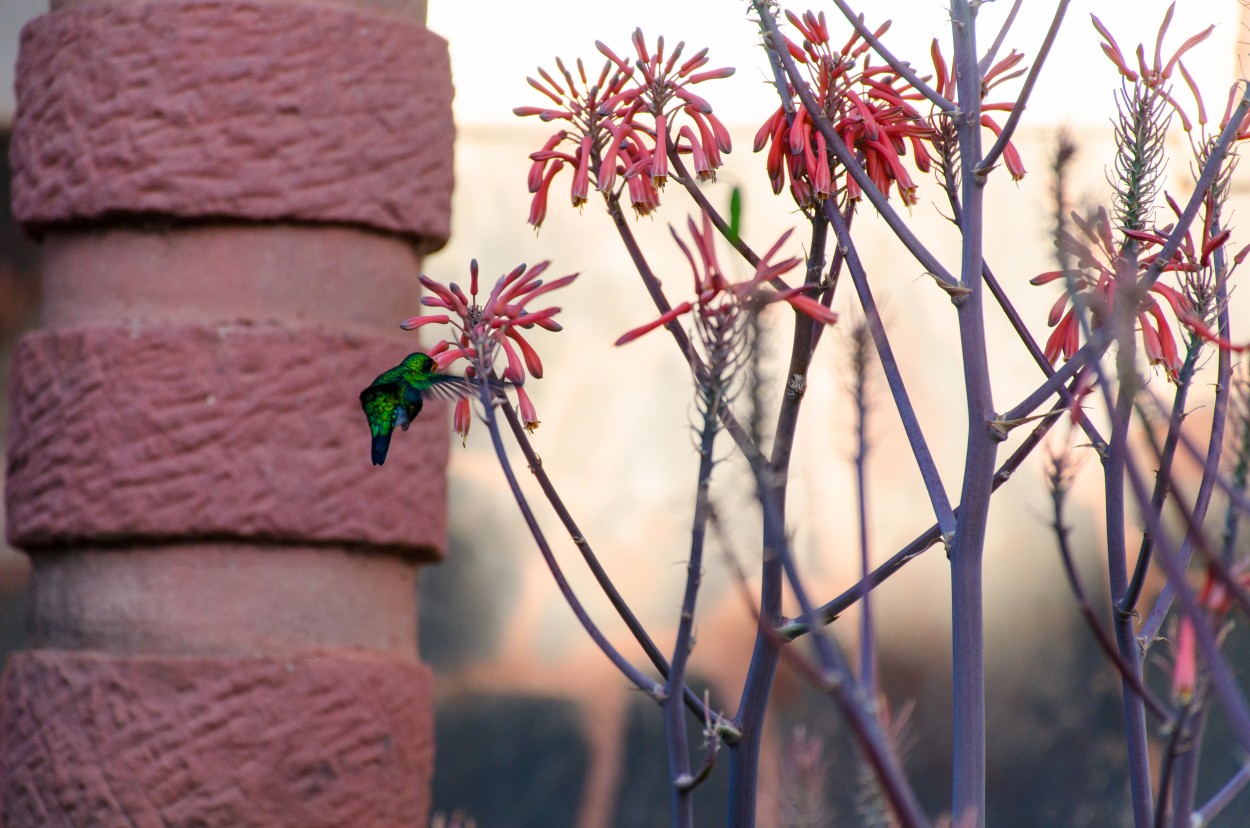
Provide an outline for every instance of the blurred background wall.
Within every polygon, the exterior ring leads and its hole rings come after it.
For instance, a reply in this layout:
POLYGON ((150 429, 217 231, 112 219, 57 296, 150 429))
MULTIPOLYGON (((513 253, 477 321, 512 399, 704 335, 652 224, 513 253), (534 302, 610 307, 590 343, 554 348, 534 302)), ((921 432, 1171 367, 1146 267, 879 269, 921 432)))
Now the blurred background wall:
MULTIPOLYGON (((737 65, 737 76, 701 88, 733 130, 735 150, 709 198, 725 205, 731 184, 745 188, 745 237, 759 250, 801 220, 786 196, 774 199, 750 141, 759 122, 775 106, 743 2, 565 4, 431 2, 428 25, 451 41, 459 126, 452 242, 425 263, 428 274, 464 282, 470 257, 492 278, 520 263, 552 258, 554 275, 584 274, 562 297, 564 333, 534 335, 547 375, 529 386, 543 422, 534 444, 605 565, 666 649, 679 604, 695 474, 688 376, 668 338, 659 333, 617 350, 612 340, 654 315, 609 222, 593 201, 579 214, 554 192, 547 222, 537 234, 527 224, 526 155, 541 146, 549 130, 511 117, 511 107, 537 101, 523 78, 558 54, 597 69, 596 37, 624 51, 632 28, 711 50, 712 65, 737 65)), ((421 653, 438 672, 436 810, 464 810, 485 826, 650 826, 667 821, 662 734, 656 708, 627 690, 564 607, 507 494, 482 429, 476 425, 466 448, 452 451, 449 559, 422 576, 421 653)), ((1127 820, 1117 681, 1076 618, 1050 533, 1040 465, 1032 461, 996 496, 986 553, 991 825, 1117 825, 1127 820)), ((1040 340, 1057 287, 1033 288, 1026 281, 1051 265, 1049 162, 1058 130, 1066 124, 1080 146, 1073 195, 1084 204, 1106 203, 1115 72, 1099 51, 1087 13, 1097 12, 1125 47, 1153 37, 1167 4, 1152 0, 1138 4, 1076 2, 1016 143, 1031 174, 1018 185, 997 174, 988 188, 987 259, 1040 340)), ((877 591, 884 689, 897 710, 913 707, 907 766, 930 812, 939 814, 949 787, 949 599, 944 556, 932 549, 877 591)), ((815 596, 830 598, 855 581, 850 380, 846 330, 832 330, 811 374, 793 472, 792 509, 795 548, 815 596)), ((866 209, 856 219, 861 248, 909 387, 949 491, 957 493, 964 435, 955 321, 945 298, 866 209)), ((840 825, 855 815, 855 758, 832 706, 785 673, 776 685, 763 802, 771 809, 815 785, 840 825), (788 769, 799 722, 823 744, 823 782, 788 769)), ((883 560, 933 522, 881 377, 873 393, 870 493, 873 554, 883 560)), ((695 684, 732 711, 748 657, 754 625, 719 547, 707 560, 693 667, 695 684)), ((1187 64, 1209 91, 1207 108, 1217 112, 1246 52, 1239 2, 1208 0, 1178 8, 1169 44, 1216 22, 1217 32, 1187 64)), ((0 379, 16 336, 38 316, 38 252, 13 226, 6 194, 0 205, 0 379)), ((683 299, 690 276, 668 234, 668 223, 682 224, 692 208, 673 185, 658 215, 635 228, 673 300, 683 299)), ((1068 516, 1090 593, 1103 591, 1096 459, 1088 457, 1068 516)), ((734 553, 750 572, 759 561, 757 517, 742 470, 728 462, 717 471, 713 498, 730 519, 734 553)), ((944 4, 902 2, 871 11, 870 23, 897 18, 887 42, 925 67, 931 37, 946 37, 944 4)), ((989 316, 996 405, 1005 410, 1035 385, 1041 374, 992 307, 989 316)), ((24 557, 9 550, 0 557, 0 645, 7 650, 22 642, 24 557)), ((9 0, 0 9, 0 117, 11 115, 11 74, 20 23, 45 9, 42 0, 9 0)), ((567 572, 613 641, 636 654, 554 520, 544 520, 567 572)), ((910 221, 946 262, 958 255, 934 183, 924 180, 910 221)), ((1242 760, 1219 736, 1218 721, 1205 756, 1200 801, 1242 760)), ((771 399, 779 398, 789 322, 779 313, 767 317, 771 399)), ((1045 4, 1027 4, 1007 43, 1032 53, 1047 23, 1045 4)), ((701 825, 718 823, 723 768, 702 792, 701 825)), ((1178 134, 1168 188, 1179 195, 1191 179, 1178 134)), ((1009 3, 983 5, 983 41, 992 36, 1009 3)), ((1208 389, 1202 384, 1194 400, 1193 434, 1201 436, 1208 389)), ((1248 205, 1250 176, 1237 177, 1237 219, 1248 205)), ((853 614, 834 626, 845 645, 854 644, 853 614)), ((1226 825, 1250 822, 1250 803, 1228 811, 1226 825)), ((857 317, 845 289, 836 304, 846 322, 857 317)), ((1250 310, 1243 290, 1234 292, 1233 320, 1250 310)), ((1244 635, 1235 630, 1231 646, 1245 653, 1244 635)), ((395 323, 418 309, 395 308, 395 323)))

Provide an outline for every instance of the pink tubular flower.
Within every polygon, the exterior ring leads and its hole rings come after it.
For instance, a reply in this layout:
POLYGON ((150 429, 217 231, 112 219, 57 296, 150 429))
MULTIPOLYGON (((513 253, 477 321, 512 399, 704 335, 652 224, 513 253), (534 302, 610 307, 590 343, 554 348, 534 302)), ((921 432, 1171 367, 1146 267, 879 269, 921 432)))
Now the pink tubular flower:
MULTIPOLYGON (((893 187, 907 205, 916 203, 916 185, 901 160, 911 149, 915 168, 924 173, 930 169, 931 156, 925 144, 931 141, 932 132, 909 101, 918 99, 918 93, 897 87, 900 77, 887 67, 869 65, 868 45, 855 34, 838 51, 833 48, 824 14, 805 13, 801 16, 787 10, 787 19, 804 36, 802 47, 787 38, 789 54, 808 69, 814 93, 825 117, 846 146, 862 156, 865 171, 886 197, 893 187)), ((800 106, 791 123, 783 107, 779 107, 755 134, 755 152, 768 148, 766 166, 774 192, 780 193, 788 180, 792 196, 802 209, 810 209, 839 192, 852 201, 862 196, 859 188, 849 174, 837 168, 839 164, 827 147, 825 137, 811 122, 809 113, 800 106)), ((879 37, 890 27, 888 21, 874 33, 879 37)))
MULTIPOLYGON (((1186 614, 1181 618, 1178 627, 1173 662, 1172 695, 1179 704, 1188 704, 1194 695, 1198 678, 1198 660, 1194 620, 1186 614)), ((1209 616, 1202 621, 1210 624, 1217 630, 1224 617, 1233 607, 1234 599, 1226 585, 1215 577, 1212 568, 1208 566, 1201 591, 1198 596, 1198 604, 1209 616)), ((1243 574, 1235 579, 1244 587, 1250 578, 1243 574)))
POLYGON ((672 234, 691 266, 694 279, 695 300, 681 303, 656 319, 627 332, 616 340, 615 345, 621 346, 692 311, 699 326, 729 329, 748 310, 783 300, 820 324, 833 324, 838 315, 805 292, 805 287, 779 291, 766 287, 765 283, 797 266, 802 260, 798 258, 789 258, 775 264, 771 261, 789 237, 790 231, 786 232, 761 259, 755 273, 745 281, 734 283, 728 281, 717 259, 714 246, 715 232, 708 216, 704 213, 701 230, 692 219, 688 219, 688 228, 698 259, 673 228, 672 234))
MULTIPOLYGON (((1028 70, 1019 66, 1025 55, 1013 49, 1006 57, 998 61, 985 72, 982 84, 982 95, 983 101, 991 89, 1023 74, 1028 70)), ((935 72, 935 88, 938 93, 950 99, 955 97, 955 73, 953 63, 948 64, 941 52, 939 42, 933 39, 930 52, 935 72)), ((1013 181, 1020 181, 1027 172, 1018 151, 1009 140, 1003 151, 1002 159, 1013 181)), ((989 130, 997 137, 1001 135, 1002 129, 994 118, 983 113, 988 111, 1011 112, 1015 104, 1007 102, 984 102, 982 106, 981 125, 989 130)))
POLYGON ((529 187, 534 197, 528 222, 538 228, 545 217, 549 188, 565 164, 575 169, 569 200, 577 208, 586 202, 590 185, 608 195, 615 191, 619 177, 637 215, 649 215, 660 203, 659 195, 669 175, 670 152, 691 156, 696 176, 702 180, 713 179, 731 145, 729 134, 706 100, 690 91, 692 85, 733 75, 733 68, 703 70, 708 61, 706 48, 679 64, 685 44, 679 42, 667 57, 662 36, 650 50, 640 29, 631 36, 637 61, 629 63, 600 41, 595 45, 607 59, 595 83, 590 83, 581 59, 576 62, 577 77, 557 58, 560 79, 539 68, 540 81, 529 77, 529 84, 551 101, 552 107, 515 107, 515 115, 564 122, 564 127, 551 136, 542 149, 530 155, 529 187))
MULTIPOLYGON (((443 284, 422 273, 419 280, 429 293, 421 298, 422 305, 447 312, 410 317, 400 324, 406 330, 413 330, 428 324, 449 324, 455 335, 435 342, 427 351, 441 371, 460 360, 469 361, 463 373, 468 380, 480 375, 495 376, 497 357, 503 355, 502 377, 516 389, 523 423, 530 432, 537 428, 538 420, 532 401, 522 387, 528 377, 541 378, 544 371, 540 357, 528 340, 527 333, 537 327, 558 333, 561 327, 554 319, 561 309, 553 306, 531 311, 529 305, 541 296, 572 284, 578 273, 547 282, 539 278, 550 265, 546 260, 530 268, 522 264, 500 278, 484 301, 478 299, 479 268, 476 259, 470 262, 470 289, 467 295, 455 282, 443 284)), ((471 422, 471 409, 467 400, 459 400, 454 412, 454 431, 466 439, 471 422)))
POLYGON ((1129 84, 1140 84, 1165 100, 1179 116, 1183 130, 1188 133, 1193 128, 1187 112, 1172 95, 1169 83, 1177 67, 1197 104, 1199 125, 1206 124, 1206 110, 1196 85, 1181 61, 1182 56, 1208 38, 1215 29, 1214 25, 1188 38, 1165 60, 1163 54, 1163 41, 1173 16, 1175 6, 1173 2, 1166 12, 1157 34, 1152 60, 1147 60, 1145 47, 1139 43, 1135 53, 1137 69, 1132 68, 1109 30, 1096 16, 1091 15, 1092 23, 1103 40, 1100 47, 1129 84))
MULTIPOLYGON (((1118 269, 1127 266, 1130 260, 1113 242, 1109 218, 1105 209, 1100 208, 1089 221, 1074 213, 1070 216, 1082 235, 1061 231, 1057 243, 1061 251, 1074 258, 1077 271, 1074 276, 1078 292, 1087 292, 1095 299, 1090 304, 1093 327, 1098 328, 1110 318, 1116 295, 1118 269)), ((1182 361, 1168 316, 1155 297, 1161 297, 1175 319, 1188 330, 1222 348, 1242 350, 1215 336, 1187 298, 1175 288, 1157 279, 1150 288, 1150 295, 1140 297, 1136 317, 1142 336, 1142 347, 1151 364, 1163 367, 1169 379, 1176 382, 1182 361)), ((1229 237, 1228 230, 1214 235, 1210 221, 1203 221, 1201 244, 1194 244, 1192 228, 1171 258, 1159 266, 1161 273, 1197 274, 1208 267, 1215 249, 1226 243, 1229 237)), ((1071 358, 1079 347, 1079 327, 1075 308, 1070 306, 1070 297, 1066 291, 1051 309, 1047 323, 1054 329, 1046 344, 1044 355, 1053 362, 1060 356, 1071 358)), ((1152 248, 1162 247, 1172 230, 1172 224, 1158 230, 1142 231, 1125 230, 1124 235, 1138 247, 1136 262, 1139 275, 1157 264, 1157 255, 1150 252, 1152 248)), ((1063 279, 1062 270, 1038 274, 1030 283, 1040 285, 1063 279)), ((1166 200, 1178 217, 1182 208, 1168 195, 1166 200)), ((1210 215, 1211 201, 1209 196, 1205 207, 1210 215)))

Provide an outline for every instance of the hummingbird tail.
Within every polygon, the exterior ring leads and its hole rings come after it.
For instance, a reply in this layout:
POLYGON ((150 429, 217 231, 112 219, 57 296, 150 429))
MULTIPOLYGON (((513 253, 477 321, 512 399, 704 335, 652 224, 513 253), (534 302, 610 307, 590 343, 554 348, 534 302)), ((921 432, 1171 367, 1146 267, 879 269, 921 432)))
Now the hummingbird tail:
POLYGON ((382 465, 386 458, 391 438, 391 433, 380 434, 372 438, 372 461, 374 465, 382 465))

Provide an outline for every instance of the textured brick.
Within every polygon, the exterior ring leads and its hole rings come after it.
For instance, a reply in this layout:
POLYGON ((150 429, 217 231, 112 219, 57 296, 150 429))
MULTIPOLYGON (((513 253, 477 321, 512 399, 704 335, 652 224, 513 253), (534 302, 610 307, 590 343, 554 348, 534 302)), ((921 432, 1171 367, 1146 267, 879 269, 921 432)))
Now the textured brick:
POLYGON ((160 212, 166 218, 287 219, 360 224, 441 244, 448 237, 452 178, 451 82, 446 42, 412 20, 390 12, 267 0, 179 0, 175 2, 76 5, 36 19, 24 28, 18 66, 13 162, 14 214, 33 232, 51 224, 160 212))
POLYGON ((61 544, 149 543, 183 539, 240 539, 372 547, 432 558, 443 548, 445 533, 445 470, 451 418, 445 406, 430 402, 408 432, 397 432, 385 466, 371 466, 367 425, 358 400, 359 389, 405 354, 395 342, 316 329, 241 324, 212 326, 111 326, 67 328, 29 333, 19 343, 12 369, 12 408, 7 486, 7 528, 10 542, 24 549, 61 544))
POLYGON ((0 755, 4 780, 2 811, 5 826, 134 826, 138 828, 215 828, 352 826, 358 828, 422 825, 428 806, 433 748, 430 717, 431 683, 427 668, 414 661, 345 655, 280 659, 126 657, 29 650, 12 656, 4 673, 0 755))

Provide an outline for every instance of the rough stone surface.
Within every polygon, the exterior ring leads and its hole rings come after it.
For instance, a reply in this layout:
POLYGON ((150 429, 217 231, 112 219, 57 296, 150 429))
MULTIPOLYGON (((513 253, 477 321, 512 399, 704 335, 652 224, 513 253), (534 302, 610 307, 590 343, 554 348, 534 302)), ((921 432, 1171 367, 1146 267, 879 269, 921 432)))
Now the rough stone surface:
POLYGON ((430 402, 408 432, 396 432, 386 464, 376 468, 369 463, 369 434, 357 395, 371 378, 403 357, 403 348, 390 341, 309 328, 238 324, 197 327, 174 325, 80 327, 38 331, 21 339, 14 359, 7 487, 7 527, 10 543, 28 549, 58 545, 144 544, 187 539, 239 539, 384 549, 427 558, 440 554, 445 540, 445 471, 451 418, 445 406, 430 402))
POLYGON ((430 716, 431 681, 427 669, 416 662, 365 656, 308 657, 287 659, 120 657, 29 650, 12 656, 4 673, 0 755, 4 780, 2 817, 5 826, 134 826, 138 828, 367 827, 419 826, 427 816, 433 747, 430 716))
POLYGON ((32 232, 62 223, 146 213, 185 219, 230 217, 266 220, 283 219, 360 224, 441 244, 449 234, 452 141, 450 68, 446 42, 409 18, 388 12, 270 0, 179 0, 172 2, 81 4, 37 18, 24 28, 16 76, 17 106, 12 153, 15 216, 32 232))

